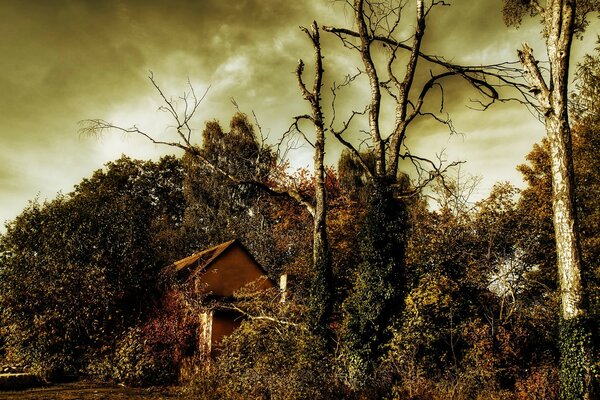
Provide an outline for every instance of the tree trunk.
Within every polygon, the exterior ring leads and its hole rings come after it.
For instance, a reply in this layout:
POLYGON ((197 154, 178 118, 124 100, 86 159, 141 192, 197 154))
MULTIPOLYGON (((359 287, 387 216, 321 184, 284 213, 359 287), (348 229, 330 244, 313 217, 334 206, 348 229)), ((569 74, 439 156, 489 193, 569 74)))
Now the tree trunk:
POLYGON ((296 118, 309 119, 314 125, 316 139, 314 145, 315 150, 314 161, 315 191, 315 205, 313 215, 314 220, 313 229, 313 259, 314 273, 310 288, 310 299, 309 324, 317 334, 325 337, 332 310, 332 261, 327 232, 327 207, 324 158, 325 152, 325 129, 324 118, 321 103, 321 94, 323 70, 319 30, 317 23, 313 22, 311 29, 301 28, 309 37, 313 43, 314 55, 315 75, 312 90, 308 90, 302 78, 304 64, 301 60, 295 73, 304 99, 310 103, 312 114, 296 118))
POLYGON ((559 334, 561 399, 591 399, 592 365, 591 355, 592 346, 585 305, 585 295, 581 273, 582 269, 574 194, 574 179, 570 129, 566 120, 553 116, 546 119, 546 125, 550 146, 553 197, 552 202, 561 304, 559 334))
POLYGON ((358 26, 358 30, 360 39, 360 53, 367 76, 369 80, 371 98, 368 110, 369 131, 375 157, 375 162, 373 174, 380 179, 385 179, 386 173, 386 154, 385 143, 382 139, 379 124, 381 104, 381 97, 380 82, 377 71, 371 53, 371 46, 374 41, 368 29, 366 18, 364 11, 364 0, 354 0, 355 20, 358 26))
POLYGON ((585 314, 584 309, 584 294, 581 276, 581 265, 578 230, 576 228, 577 221, 574 197, 574 179, 570 129, 567 122, 553 116, 546 119, 546 126, 550 144, 551 164, 553 196, 552 200, 558 270, 561 298, 561 318, 566 320, 581 317, 585 314))
POLYGON ((571 136, 568 117, 568 78, 570 51, 574 32, 575 0, 554 0, 547 2, 544 12, 547 51, 550 64, 550 83, 546 83, 530 48, 526 43, 518 54, 526 71, 526 78, 538 100, 537 109, 543 115, 547 134, 550 144, 550 151, 553 193, 552 198, 558 273, 561 303, 560 316, 560 375, 561 399, 590 399, 592 387, 591 355, 592 349, 590 332, 586 322, 585 295, 581 273, 582 265, 577 222, 571 136))
POLYGON ((316 200, 313 231, 313 256, 314 274, 311 294, 314 311, 312 324, 319 330, 325 332, 332 312, 332 297, 331 293, 332 281, 332 274, 331 270, 332 266, 331 254, 328 239, 326 219, 327 213, 324 157, 324 150, 325 134, 321 118, 321 124, 317 124, 315 129, 317 136, 315 144, 314 170, 315 172, 315 196, 316 200))

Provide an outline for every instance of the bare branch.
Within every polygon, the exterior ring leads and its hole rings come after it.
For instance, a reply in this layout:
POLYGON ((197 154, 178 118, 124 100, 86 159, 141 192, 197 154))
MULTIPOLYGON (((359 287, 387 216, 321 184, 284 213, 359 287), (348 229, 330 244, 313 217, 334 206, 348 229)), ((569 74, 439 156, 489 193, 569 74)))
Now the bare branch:
POLYGON ((418 183, 410 188, 409 191, 400 189, 399 193, 395 194, 397 198, 409 198, 417 195, 432 182, 435 181, 441 182, 441 184, 445 186, 445 176, 450 169, 458 166, 464 163, 464 161, 455 161, 445 165, 441 155, 438 155, 438 164, 427 158, 414 155, 408 150, 399 156, 404 160, 408 159, 414 167, 418 177, 418 183), (429 168, 422 167, 422 164, 429 165, 429 168))
POLYGON ((293 322, 275 318, 265 315, 254 315, 232 303, 226 304, 220 304, 217 308, 224 310, 228 310, 235 311, 241 314, 247 318, 251 320, 264 320, 287 326, 302 327, 304 329, 305 325, 298 324, 293 322))
MULTIPOLYGON (((429 55, 419 51, 418 56, 429 62, 443 67, 450 70, 456 70, 466 74, 479 74, 483 76, 493 77, 506 84, 522 89, 528 87, 518 81, 523 76, 522 70, 517 66, 521 64, 518 61, 484 65, 461 65, 452 63, 445 60, 441 57, 429 55)), ((335 35, 342 40, 348 41, 347 37, 360 38, 359 33, 345 28, 338 28, 330 26, 323 26, 323 30, 335 35)), ((413 47, 387 36, 375 35, 372 40, 383 43, 393 48, 397 48, 412 51, 413 47)), ((358 48, 355 44, 353 48, 358 48)))
POLYGON ((550 91, 543 77, 537 62, 533 55, 533 51, 527 43, 523 43, 523 49, 518 51, 519 57, 526 71, 525 78, 531 87, 530 92, 537 97, 540 107, 540 112, 544 115, 552 111, 552 106, 550 102, 550 91))
POLYGON ((363 169, 369 178, 373 178, 372 173, 370 169, 360 153, 360 151, 354 147, 351 143, 343 138, 343 134, 348 130, 356 116, 365 115, 369 109, 369 106, 365 106, 364 111, 358 111, 354 110, 348 119, 342 122, 342 127, 337 131, 334 126, 337 114, 336 113, 336 103, 338 90, 348 86, 359 76, 363 73, 359 70, 355 75, 347 75, 342 83, 337 85, 334 82, 331 88, 332 96, 331 107, 333 115, 329 126, 332 133, 340 143, 347 147, 356 158, 363 169))
POLYGON ((174 147, 187 151, 187 146, 178 142, 169 142, 156 140, 153 136, 144 131, 141 130, 135 125, 129 128, 124 128, 103 120, 101 119, 82 120, 78 123, 80 127, 78 131, 80 135, 93 136, 99 136, 108 131, 113 130, 119 131, 126 134, 136 134, 144 137, 154 144, 163 145, 174 147))
MULTIPOLYGON (((208 88, 199 100, 196 96, 194 91, 190 92, 193 102, 190 107, 185 108, 184 114, 179 114, 173 101, 167 98, 155 80, 151 72, 149 79, 166 105, 161 106, 161 110, 168 112, 177 123, 176 130, 181 141, 164 141, 158 140, 151 134, 140 129, 135 125, 129 128, 124 128, 101 119, 93 119, 80 121, 79 134, 91 136, 97 136, 109 131, 119 131, 126 134, 140 135, 156 145, 163 145, 180 149, 189 154, 212 172, 224 177, 230 182, 237 185, 253 186, 273 196, 286 197, 293 200, 306 207, 308 212, 314 215, 314 206, 309 197, 293 189, 271 187, 263 182, 252 180, 242 180, 209 161, 202 153, 199 148, 190 142, 190 136, 191 128, 189 124, 200 103, 205 98, 208 88), (185 128, 187 134, 183 133, 185 128)), ((182 97, 188 105, 188 94, 184 94, 182 97)))
POLYGON ((313 148, 315 148, 315 144, 310 141, 302 130, 299 126, 299 122, 303 120, 307 120, 313 122, 314 124, 314 118, 307 114, 303 114, 305 115, 294 116, 294 121, 288 129, 284 134, 285 135, 291 134, 291 133, 295 132, 301 135, 306 142, 313 148))

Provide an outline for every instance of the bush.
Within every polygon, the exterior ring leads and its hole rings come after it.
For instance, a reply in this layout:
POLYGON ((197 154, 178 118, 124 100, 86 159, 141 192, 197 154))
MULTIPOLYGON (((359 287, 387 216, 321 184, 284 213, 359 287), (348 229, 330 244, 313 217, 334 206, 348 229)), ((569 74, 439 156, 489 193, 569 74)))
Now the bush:
POLYGON ((152 347, 148 345, 148 341, 141 328, 134 327, 129 329, 118 343, 112 362, 113 378, 118 381, 129 385, 136 386, 156 385, 174 382, 178 376, 177 369, 171 357, 166 353, 155 352, 152 347))
POLYGON ((172 290, 163 296, 155 314, 144 323, 128 328, 115 342, 112 348, 106 347, 102 356, 92 356, 86 368, 86 372, 88 376, 105 381, 110 380, 124 383, 134 386, 141 386, 171 384, 178 380, 181 367, 193 353, 193 349, 196 342, 195 331, 196 320, 184 303, 184 294, 176 290, 172 290))
POLYGON ((515 397, 519 400, 553 400, 558 399, 558 369, 554 366, 541 366, 534 369, 523 379, 518 381, 515 386, 515 397))
POLYGON ((188 395, 201 399, 278 399, 282 400, 295 399, 316 399, 339 398, 339 393, 335 394, 335 387, 339 387, 335 380, 331 361, 320 338, 309 331, 308 326, 301 324, 284 324, 265 319, 246 320, 234 333, 225 339, 220 356, 190 383, 188 395))

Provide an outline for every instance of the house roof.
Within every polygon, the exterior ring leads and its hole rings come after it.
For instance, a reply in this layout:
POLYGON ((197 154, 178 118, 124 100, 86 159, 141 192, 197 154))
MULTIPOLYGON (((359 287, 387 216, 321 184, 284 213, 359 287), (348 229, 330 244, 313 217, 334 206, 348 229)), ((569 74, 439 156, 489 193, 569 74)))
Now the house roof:
POLYGON ((218 245, 196 253, 173 263, 168 267, 179 282, 194 282, 202 285, 202 292, 221 298, 231 297, 235 291, 249 284, 257 284, 259 290, 278 286, 269 278, 267 273, 240 241, 236 239, 218 245))
POLYGON ((177 261, 172 264, 176 273, 182 275, 187 272, 190 274, 198 273, 207 269, 218 257, 235 244, 242 244, 236 239, 229 241, 193 254, 187 257, 177 261))

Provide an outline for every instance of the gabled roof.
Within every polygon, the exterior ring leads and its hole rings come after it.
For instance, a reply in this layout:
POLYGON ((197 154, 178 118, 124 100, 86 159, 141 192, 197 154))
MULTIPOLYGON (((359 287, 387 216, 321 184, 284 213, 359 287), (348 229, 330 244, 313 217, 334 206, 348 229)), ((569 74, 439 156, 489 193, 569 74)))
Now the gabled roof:
POLYGON ((204 250, 182 259, 175 262, 172 265, 178 275, 190 275, 199 273, 207 269, 218 257, 235 244, 242 244, 236 239, 232 240, 204 250))
POLYGON ((175 275, 175 279, 181 283, 193 283, 195 290, 223 299, 231 297, 238 290, 250 284, 257 285, 255 289, 262 290, 278 286, 269 278, 267 273, 239 240, 232 240, 199 252, 175 262, 168 267, 175 275))

